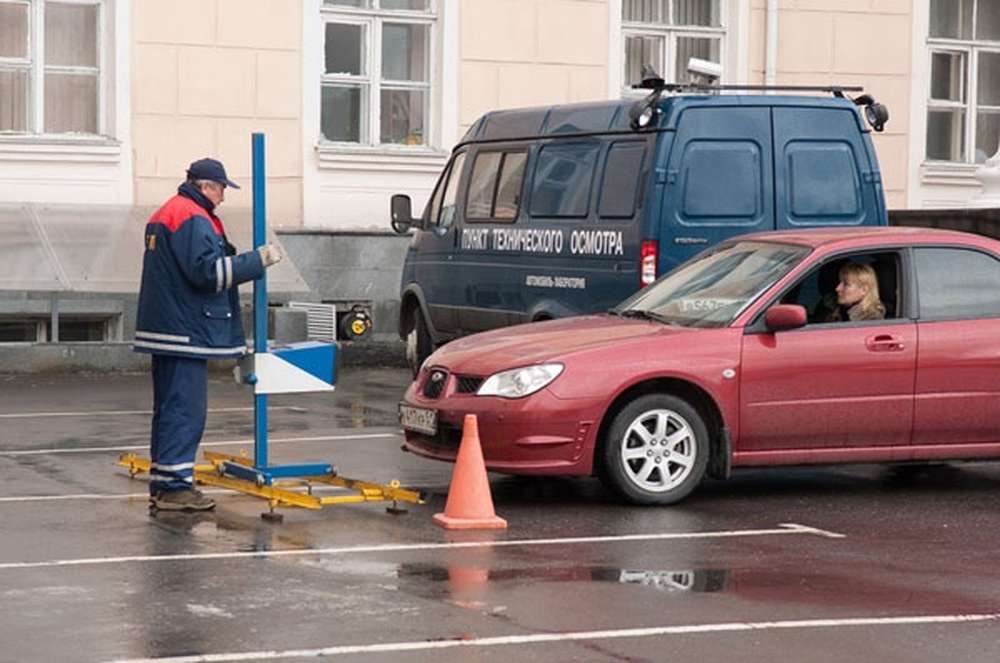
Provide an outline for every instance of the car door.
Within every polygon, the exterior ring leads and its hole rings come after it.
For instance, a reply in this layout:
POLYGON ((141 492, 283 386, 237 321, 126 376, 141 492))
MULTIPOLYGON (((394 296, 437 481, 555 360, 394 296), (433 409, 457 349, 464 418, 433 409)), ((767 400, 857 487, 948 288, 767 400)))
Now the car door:
POLYGON ((914 264, 918 286, 920 351, 917 362, 914 431, 913 438, 914 454, 919 457, 934 456, 932 445, 948 445, 938 450, 945 455, 976 455, 976 445, 984 454, 983 443, 992 443, 995 452, 1000 439, 1000 262, 992 254, 959 247, 924 247, 914 249, 914 264), (958 446, 965 447, 956 454, 958 446))
POLYGON ((425 229, 417 233, 412 248, 414 259, 414 277, 424 295, 433 328, 446 337, 458 332, 458 313, 461 302, 462 291, 454 279, 454 269, 457 241, 458 194, 462 176, 466 153, 461 152, 455 155, 450 166, 440 182, 431 202, 425 229))
MULTIPOLYGON (((741 373, 740 434, 736 452, 811 451, 798 459, 803 463, 821 459, 866 460, 863 450, 848 456, 845 448, 872 449, 871 460, 886 458, 886 447, 899 447, 898 455, 907 455, 913 415, 913 389, 917 349, 916 323, 906 316, 906 305, 894 306, 885 320, 830 322, 817 320, 800 329, 769 333, 758 320, 744 335, 741 373), (826 456, 819 449, 834 453, 826 456)), ((783 293, 776 303, 799 303, 813 309, 822 301, 808 301, 826 296, 830 285, 821 283, 826 266, 820 265, 783 293)), ((835 260, 866 261, 892 265, 900 277, 905 273, 901 254, 883 251, 876 254, 840 256, 835 260)), ((902 277, 891 284, 896 298, 906 288, 902 277)))

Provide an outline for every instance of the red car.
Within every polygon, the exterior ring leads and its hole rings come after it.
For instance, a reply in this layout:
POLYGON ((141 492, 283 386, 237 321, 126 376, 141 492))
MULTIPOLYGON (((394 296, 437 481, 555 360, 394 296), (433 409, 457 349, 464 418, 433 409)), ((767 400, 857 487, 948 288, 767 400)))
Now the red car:
POLYGON ((855 228, 774 232, 737 237, 703 252, 605 314, 522 325, 470 336, 445 345, 428 358, 399 407, 408 450, 433 459, 454 461, 464 414, 475 413, 488 469, 509 474, 596 475, 625 498, 638 503, 673 503, 688 495, 706 475, 725 478, 733 467, 861 462, 899 462, 1000 457, 1000 241, 962 233, 912 228, 855 228))

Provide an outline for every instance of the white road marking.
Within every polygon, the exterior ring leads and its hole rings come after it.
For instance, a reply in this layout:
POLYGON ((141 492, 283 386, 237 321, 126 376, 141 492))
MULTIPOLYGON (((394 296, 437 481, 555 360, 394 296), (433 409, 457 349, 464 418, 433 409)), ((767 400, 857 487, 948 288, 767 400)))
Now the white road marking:
MULTIPOLYGON (((0 504, 10 503, 66 501, 91 500, 117 500, 146 499, 150 496, 147 491, 142 493, 108 494, 87 494, 24 496, 16 496, 0 497, 0 504)), ((199 488, 201 493, 216 495, 238 495, 234 491, 226 489, 211 489, 199 488)), ((323 492, 337 492, 347 490, 339 487, 313 485, 312 493, 323 492)))
POLYGON ((328 548, 222 552, 212 553, 160 555, 145 555, 68 559, 31 562, 16 562, 0 563, 0 570, 132 563, 249 558, 259 559, 276 557, 313 556, 451 549, 489 548, 637 541, 732 538, 792 534, 840 537, 844 535, 792 523, 782 523, 776 528, 767 529, 656 533, 624 535, 462 542, 398 544, 385 544, 328 548))
POLYGON ((1000 613, 953 615, 925 615, 894 617, 870 617, 797 620, 762 622, 738 622, 569 632, 565 633, 543 633, 464 639, 456 639, 334 646, 312 649, 256 651, 139 659, 119 659, 113 663, 216 663, 270 659, 298 658, 358 654, 436 650, 463 647, 484 647, 578 641, 585 641, 677 635, 794 629, 836 628, 868 626, 895 626, 984 622, 1000 620, 1000 613))
MULTIPOLYGON (((26 456, 56 454, 73 454, 107 452, 141 451, 149 449, 149 444, 138 445, 99 447, 54 448, 30 450, 0 451, 0 457, 26 456)), ((268 438, 268 444, 281 443, 306 442, 357 439, 369 439, 398 437, 400 433, 374 433, 369 434, 303 437, 283 438, 268 438)), ((214 447, 244 445, 251 445, 255 442, 252 438, 248 439, 202 442, 199 447, 214 447)))
MULTIPOLYGON (((0 419, 46 418, 59 417, 84 417, 97 416, 152 415, 152 410, 108 410, 106 411, 73 411, 51 412, 36 412, 4 413, 0 414, 0 419)), ((254 411, 254 406, 244 407, 208 408, 207 413, 248 412, 254 411)), ((305 412, 304 408, 293 406, 271 406, 268 410, 276 410, 281 409, 299 412, 305 412)))

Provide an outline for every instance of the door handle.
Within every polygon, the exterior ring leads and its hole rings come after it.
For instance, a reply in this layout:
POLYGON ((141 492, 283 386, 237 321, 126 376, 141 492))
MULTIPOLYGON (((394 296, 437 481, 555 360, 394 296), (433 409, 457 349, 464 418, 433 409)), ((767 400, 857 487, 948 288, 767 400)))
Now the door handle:
POLYGON ((892 335, 886 334, 880 334, 866 338, 866 346, 869 351, 876 352, 886 352, 893 351, 897 352, 905 349, 905 345, 901 339, 892 335))

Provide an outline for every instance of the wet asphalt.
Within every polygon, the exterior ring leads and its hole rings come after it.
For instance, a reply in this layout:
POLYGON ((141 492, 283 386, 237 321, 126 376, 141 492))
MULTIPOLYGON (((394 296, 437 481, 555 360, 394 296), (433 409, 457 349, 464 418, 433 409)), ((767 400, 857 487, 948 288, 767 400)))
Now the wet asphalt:
MULTIPOLYGON (((442 531, 430 518, 444 507, 451 467, 401 452, 395 406, 408 381, 406 370, 351 368, 342 373, 336 393, 271 397, 271 462, 333 462, 343 476, 382 482, 394 479, 426 493, 428 501, 401 516, 387 514, 382 504, 335 506, 317 512, 285 508, 282 524, 261 520, 264 502, 244 495, 213 492, 219 507, 209 514, 148 513, 145 482, 112 465, 119 452, 146 446, 152 388, 146 375, 0 376, 0 661, 224 660, 465 661, 1000 661, 1000 463, 904 468, 865 466, 741 471, 727 482, 709 481, 684 503, 663 509, 622 505, 594 479, 529 479, 491 475, 495 509, 510 522, 507 531, 465 534, 442 531)), ((252 397, 223 374, 212 374, 206 444, 227 454, 252 449, 252 397)))

